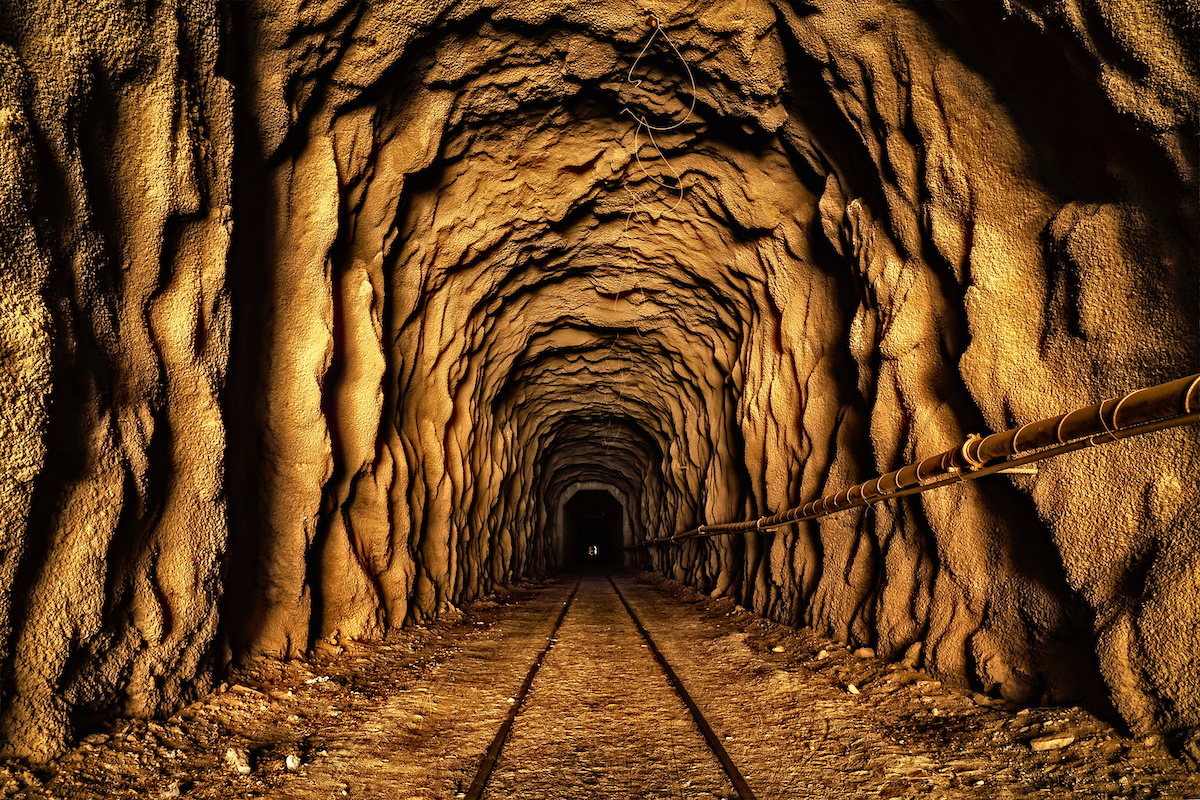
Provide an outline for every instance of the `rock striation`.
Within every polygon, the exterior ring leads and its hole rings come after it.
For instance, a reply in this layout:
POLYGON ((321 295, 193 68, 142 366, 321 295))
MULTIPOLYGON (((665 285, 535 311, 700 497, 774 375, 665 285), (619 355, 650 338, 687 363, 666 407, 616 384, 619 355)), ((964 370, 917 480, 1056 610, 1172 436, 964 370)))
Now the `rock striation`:
POLYGON ((145 716, 171 706, 211 679, 228 519, 225 482, 226 446, 221 397, 230 350, 227 263, 231 234, 233 108, 232 85, 218 74, 221 46, 220 18, 214 3, 168 2, 154 6, 84 5, 34 1, 0 8, 0 229, 3 240, 1 314, 4 453, 0 497, 0 734, 6 753, 38 758, 61 747, 75 726, 116 712, 145 716))
MULTIPOLYGON (((224 3, 187 0, 120 9, 35 0, 0 10, 0 233, 4 247, 0 578, 0 727, 7 752, 35 758, 57 751, 97 714, 154 715, 179 705, 234 657, 302 654, 318 640, 379 639, 406 622, 423 622, 522 577, 562 568, 562 499, 585 484, 622 497, 635 543, 696 525, 768 514, 947 448, 970 432, 1001 429, 1200 370, 1200 226, 1198 23, 1185 4, 1123 0, 957 3, 750 0, 733 4, 365 0, 224 3)), ((1046 462, 1036 476, 999 476, 763 534, 640 550, 631 560, 709 593, 1019 703, 1083 702, 1183 744, 1200 726, 1199 443, 1189 429, 1046 462)))

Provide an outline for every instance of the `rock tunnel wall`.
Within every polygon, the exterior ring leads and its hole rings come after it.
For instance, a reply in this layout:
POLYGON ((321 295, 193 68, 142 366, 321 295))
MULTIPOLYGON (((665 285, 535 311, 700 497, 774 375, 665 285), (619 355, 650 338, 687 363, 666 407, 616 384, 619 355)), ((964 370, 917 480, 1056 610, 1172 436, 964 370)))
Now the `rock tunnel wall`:
MULTIPOLYGON (((665 5, 529 2, 165 3, 91 8, 43 0, 0 8, 0 234, 3 238, 4 531, 0 546, 0 720, 6 752, 41 758, 99 715, 164 713, 204 688, 231 657, 302 654, 319 639, 378 638, 405 622, 423 621, 523 576, 558 568, 558 499, 580 485, 609 485, 625 498, 634 540, 781 509, 950 447, 970 432, 1005 428, 1198 370, 1198 22, 1185 3, 1104 0, 1036 3, 750 2, 665 5)), ((808 523, 771 537, 731 537, 631 555, 633 561, 790 623, 805 624, 1013 700, 1112 706, 1133 730, 1185 736, 1200 727, 1197 439, 1184 430, 1045 462, 1037 476, 995 477, 808 523)))
POLYGON ((0 5, 0 317, 3 453, 0 471, 0 726, 5 754, 39 756, 59 749, 75 727, 105 714, 149 715, 170 707, 211 679, 227 531, 225 430, 220 403, 229 355, 230 298, 226 286, 231 224, 233 102, 230 84, 219 75, 220 26, 212 3, 78 4, 31 2, 0 5))

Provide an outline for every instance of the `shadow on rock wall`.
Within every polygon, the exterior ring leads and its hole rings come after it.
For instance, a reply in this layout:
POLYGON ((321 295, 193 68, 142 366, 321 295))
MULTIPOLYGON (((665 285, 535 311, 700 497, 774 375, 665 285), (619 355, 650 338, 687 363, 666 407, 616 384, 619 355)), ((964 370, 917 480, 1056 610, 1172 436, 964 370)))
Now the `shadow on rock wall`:
MULTIPOLYGON (((1198 370, 1195 23, 1162 6, 1119 2, 971 3, 830 2, 654 5, 528 2, 235 3, 179 2, 114 19, 79 14, 60 37, 36 7, 1 10, 0 227, 14 290, 4 295, 5 454, 0 627, 4 738, 12 752, 34 756, 57 750, 89 713, 158 713, 179 704, 230 657, 303 654, 319 637, 376 638, 557 564, 559 497, 586 483, 622 492, 636 542, 696 525, 767 514, 943 450, 975 431, 999 430, 1198 370)), ((1036 476, 999 477, 831 517, 765 538, 750 536, 650 550, 642 563, 783 621, 809 625, 1014 700, 1114 706, 1132 729, 1186 735, 1200 724, 1200 687, 1175 676, 1200 653, 1194 618, 1197 474, 1195 431, 1179 431, 1047 462, 1036 476)))

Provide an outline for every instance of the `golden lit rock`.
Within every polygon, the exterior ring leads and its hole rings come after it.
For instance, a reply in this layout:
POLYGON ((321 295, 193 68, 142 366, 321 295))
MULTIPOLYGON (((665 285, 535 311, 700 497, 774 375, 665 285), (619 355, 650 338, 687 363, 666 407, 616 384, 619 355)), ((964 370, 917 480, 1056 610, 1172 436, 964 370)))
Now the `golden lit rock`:
MULTIPOLYGON (((1195 21, 1169 3, 900 3, 877 0, 654 5, 472 0, 280 3, 179 0, 134 9, 32 0, 0 9, 0 431, 0 737, 5 753, 38 758, 61 751, 79 727, 104 716, 166 714, 210 686, 231 661, 382 638, 405 623, 428 622, 515 580, 569 566, 587 540, 597 555, 696 526, 768 515, 952 447, 971 433, 1001 430, 1198 371, 1198 135, 1200 120, 1195 21), (586 539, 580 492, 606 492, 615 504, 612 539, 586 539)), ((1198 518, 1200 447, 1191 427, 1045 461, 1035 475, 999 475, 782 529, 627 552, 623 558, 755 611, 1016 702, 1114 707, 1133 731, 1181 740, 1200 728, 1198 518)))

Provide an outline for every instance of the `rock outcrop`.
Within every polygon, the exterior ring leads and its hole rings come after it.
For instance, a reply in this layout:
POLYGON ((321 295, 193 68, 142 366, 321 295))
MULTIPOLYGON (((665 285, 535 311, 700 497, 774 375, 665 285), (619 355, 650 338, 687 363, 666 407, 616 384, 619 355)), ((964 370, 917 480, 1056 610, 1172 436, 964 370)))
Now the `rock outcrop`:
MULTIPOLYGON (((130 10, 39 1, 0 10, 0 233, 4 246, 4 428, 0 624, 3 741, 11 753, 54 753, 91 714, 161 712, 178 704, 233 656, 304 653, 317 638, 373 639, 561 563, 562 503, 573 487, 605 485, 626 502, 634 542, 696 525, 768 514, 950 447, 970 432, 1001 429, 1197 371, 1200 334, 1197 22, 1183 5, 1112 0, 910 4, 877 0, 655 5, 475 0, 224 3, 184 0, 130 10)), ((933 672, 1018 702, 1080 702, 1116 710, 1132 729, 1185 738, 1200 727, 1199 443, 1190 429, 1047 461, 1037 476, 998 476, 780 531, 638 551, 638 564, 889 656, 916 655, 933 672)))

